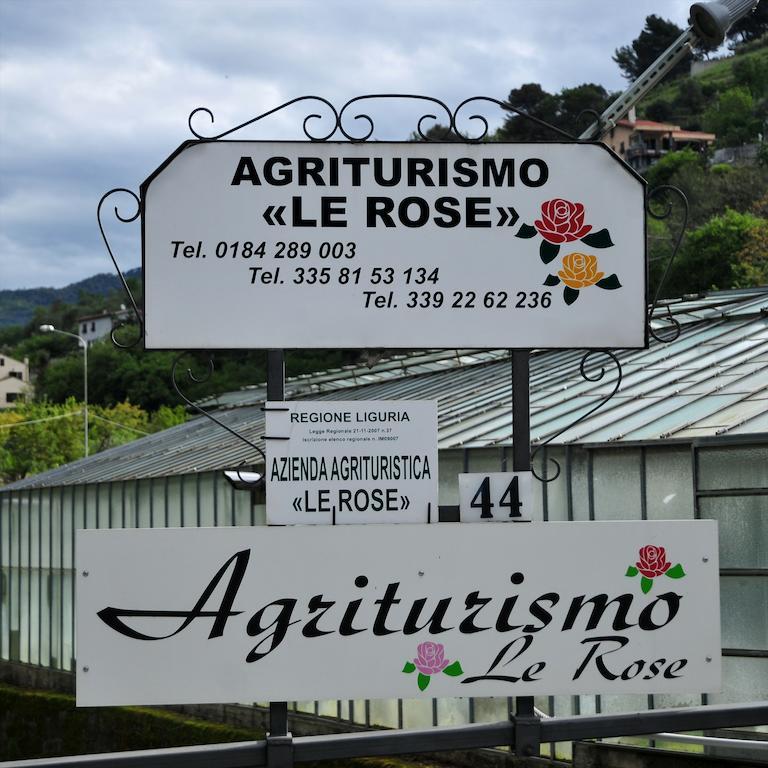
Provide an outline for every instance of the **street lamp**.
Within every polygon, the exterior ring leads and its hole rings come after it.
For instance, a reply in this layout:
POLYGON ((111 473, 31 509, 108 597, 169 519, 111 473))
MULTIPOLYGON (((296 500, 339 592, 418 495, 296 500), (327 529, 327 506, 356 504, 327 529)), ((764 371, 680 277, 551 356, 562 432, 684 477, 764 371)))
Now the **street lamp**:
POLYGON ((83 337, 77 334, 64 331, 57 329, 51 324, 44 324, 39 327, 39 330, 44 333, 56 333, 77 339, 83 348, 84 359, 84 454, 87 458, 89 454, 88 429, 89 422, 88 415, 88 378, 87 355, 88 343, 83 337))

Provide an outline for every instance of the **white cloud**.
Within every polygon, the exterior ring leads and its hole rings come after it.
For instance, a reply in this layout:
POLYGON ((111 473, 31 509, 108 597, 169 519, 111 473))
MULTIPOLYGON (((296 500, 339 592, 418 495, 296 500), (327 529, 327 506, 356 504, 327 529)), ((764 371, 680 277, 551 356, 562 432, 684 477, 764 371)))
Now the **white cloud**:
MULTIPOLYGON (((485 95, 500 99, 524 82, 538 82, 551 91, 589 81, 620 89, 622 78, 610 58, 615 48, 636 38, 650 12, 684 25, 689 3, 682 0, 638 0, 618 6, 590 0, 575 4, 570 0, 338 0, 219 0, 78 0, 0 0, 0 288, 64 284, 110 267, 95 225, 95 206, 103 191, 119 185, 138 190, 139 183, 179 144, 190 137, 186 116, 199 105, 211 108, 217 119, 213 127, 202 114, 195 124, 202 131, 223 131, 300 95, 325 96, 339 109, 349 98, 368 93, 416 93, 440 98, 452 109, 468 96, 485 95)), ((361 102, 375 120, 377 138, 404 139, 414 130, 419 117, 433 109, 428 105, 391 100, 361 102)), ((302 138, 302 119, 318 105, 307 102, 282 110, 247 129, 242 138, 302 138)), ((492 126, 503 116, 491 108, 492 126)))

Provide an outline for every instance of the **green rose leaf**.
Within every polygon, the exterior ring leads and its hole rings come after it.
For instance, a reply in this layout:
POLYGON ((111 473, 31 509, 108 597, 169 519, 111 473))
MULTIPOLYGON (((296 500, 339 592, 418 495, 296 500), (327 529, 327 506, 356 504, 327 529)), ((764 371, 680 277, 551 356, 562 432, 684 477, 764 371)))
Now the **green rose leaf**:
POLYGON ((430 680, 430 676, 419 673, 417 681, 418 686, 421 691, 425 690, 429 684, 430 680))
POLYGON ((416 667, 412 662, 408 661, 410 662, 406 662, 402 671, 404 673, 409 673, 407 674, 413 673, 416 669, 416 667))
POLYGON ((686 575, 681 564, 679 563, 667 570, 665 575, 671 578, 676 579, 682 578, 686 575))
POLYGON ((554 286, 560 284, 560 278, 555 275, 548 275, 543 284, 543 285, 548 286, 554 286))
POLYGON ((537 230, 533 226, 526 224, 522 224, 522 225, 515 235, 516 237, 521 238, 528 239, 533 237, 537 234, 537 230))
POLYGON ((459 661, 455 661, 451 664, 443 669, 443 673, 450 676, 455 677, 463 674, 463 670, 461 666, 459 661))
POLYGON ((556 258, 560 250, 560 246, 549 242, 545 240, 543 240, 540 246, 540 258, 545 264, 550 262, 556 258))
POLYGON ((622 287, 616 274, 611 274, 595 283, 598 287, 609 290, 613 290, 622 287))
POLYGON ((641 589, 644 594, 647 594, 651 589, 653 584, 653 580, 643 576, 641 580, 641 589))
POLYGON ((614 244, 611 239, 610 233, 607 229, 603 229, 596 232, 591 232, 581 239, 581 241, 593 248, 607 248, 613 246, 614 244))
POLYGON ((633 577, 637 576, 639 572, 637 568, 633 566, 629 566, 625 575, 625 576, 629 577, 633 577))
POLYGON ((568 286, 566 286, 563 293, 565 304, 569 305, 573 304, 579 296, 579 291, 568 286))

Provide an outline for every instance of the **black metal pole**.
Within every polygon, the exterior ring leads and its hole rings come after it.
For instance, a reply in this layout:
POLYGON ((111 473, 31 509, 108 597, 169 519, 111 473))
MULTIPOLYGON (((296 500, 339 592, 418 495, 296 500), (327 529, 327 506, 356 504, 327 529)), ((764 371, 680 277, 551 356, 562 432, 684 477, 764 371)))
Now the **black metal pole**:
MULTIPOLYGON (((269 709, 269 729, 267 743, 267 763, 272 768, 286 768, 293 765, 293 752, 292 739, 288 729, 288 711, 287 702, 270 702, 269 709)), ((280 349, 267 350, 267 399, 271 401, 281 401, 285 399, 285 359, 284 350, 280 349)))
MULTIPOLYGON (((529 350, 512 350, 512 424, 513 446, 513 471, 527 471, 531 469, 530 430, 530 379, 529 350)), ((540 749, 540 720, 535 714, 534 697, 516 697, 513 719, 515 728, 515 753, 520 756, 538 756, 540 749)))

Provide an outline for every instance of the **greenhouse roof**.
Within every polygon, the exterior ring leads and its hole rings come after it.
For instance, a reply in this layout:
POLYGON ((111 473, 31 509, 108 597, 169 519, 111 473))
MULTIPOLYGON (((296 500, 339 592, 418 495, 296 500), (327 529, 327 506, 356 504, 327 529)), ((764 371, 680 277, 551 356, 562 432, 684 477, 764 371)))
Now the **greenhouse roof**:
MULTIPOLYGON (((704 437, 768 435, 768 288, 706 293, 664 303, 654 314, 653 329, 658 337, 674 337, 673 319, 680 324, 680 335, 667 343, 652 339, 648 350, 616 350, 622 373, 618 391, 603 407, 574 424, 616 387, 618 368, 604 352, 593 352, 583 363, 588 379, 579 372, 585 351, 566 350, 534 352, 530 364, 531 402, 531 439, 535 445, 551 438, 554 445, 691 440, 704 437)), ((508 350, 432 350, 394 356, 364 365, 346 367, 290 378, 285 385, 287 399, 352 400, 436 399, 439 404, 438 444, 440 449, 511 446, 511 356, 508 350)), ((258 451, 203 416, 183 424, 6 486, 6 490, 118 481, 204 472, 260 462, 258 451)), ((200 403, 222 422, 264 450, 264 384, 229 393, 200 403)))

